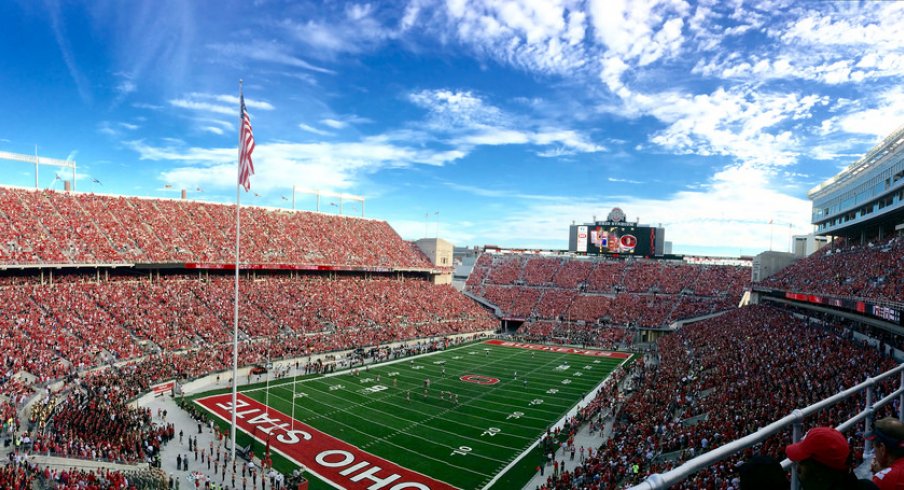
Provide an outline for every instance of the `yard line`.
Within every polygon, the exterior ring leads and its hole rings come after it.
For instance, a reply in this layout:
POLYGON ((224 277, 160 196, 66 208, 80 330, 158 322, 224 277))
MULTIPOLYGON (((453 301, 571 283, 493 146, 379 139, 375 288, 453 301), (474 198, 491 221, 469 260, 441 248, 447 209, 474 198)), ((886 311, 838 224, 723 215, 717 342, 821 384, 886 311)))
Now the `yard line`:
MULTIPOLYGON (((524 428, 528 432, 536 431, 536 435, 524 436, 505 431, 501 435, 514 440, 536 441, 553 418, 572 409, 577 404, 561 400, 586 393, 596 382, 584 387, 591 380, 605 381, 617 365, 598 364, 584 377, 577 378, 569 375, 575 372, 585 372, 582 367, 593 364, 572 362, 572 372, 548 375, 544 370, 571 356, 566 353, 542 353, 548 361, 540 365, 524 361, 527 350, 496 347, 467 345, 410 358, 402 358, 373 366, 361 376, 385 375, 385 370, 398 369, 400 382, 412 387, 407 389, 400 386, 389 393, 365 397, 357 392, 357 387, 366 388, 366 384, 354 383, 355 390, 328 391, 329 385, 341 381, 347 382, 359 379, 348 370, 298 381, 299 386, 326 396, 308 399, 324 409, 315 410, 300 402, 301 412, 312 415, 308 420, 327 419, 342 412, 343 417, 330 419, 331 423, 344 427, 369 441, 358 447, 364 449, 382 444, 400 449, 400 454, 410 454, 484 478, 482 485, 494 477, 481 471, 449 463, 447 459, 438 459, 437 449, 447 450, 442 437, 430 438, 417 434, 426 431, 446 434, 480 449, 468 454, 478 461, 498 463, 502 469, 518 458, 520 443, 496 444, 485 439, 466 435, 468 430, 482 431, 487 428, 473 424, 486 421, 503 428, 524 428), (517 390, 528 397, 545 398, 546 404, 528 407, 538 416, 524 415, 515 422, 490 418, 480 415, 487 413, 505 416, 518 407, 510 401, 506 403, 491 400, 505 396, 502 391, 520 387, 518 381, 508 379, 489 389, 457 383, 458 373, 440 377, 440 371, 444 368, 455 371, 516 371, 530 381, 530 387, 517 390), (405 405, 395 404, 393 400, 401 396, 399 390, 417 393, 423 375, 433 381, 431 393, 454 385, 453 391, 467 397, 465 402, 457 406, 441 407, 421 401, 416 397, 405 405), (479 354, 461 359, 445 359, 442 367, 429 362, 429 357, 448 353, 456 356, 455 351, 467 352, 473 350, 479 354), (382 421, 395 420, 408 424, 397 430, 396 425, 363 418, 355 408, 364 408, 373 413, 383 414, 382 421), (425 441, 430 451, 415 451, 410 440, 408 445, 396 444, 393 439, 402 436, 425 441), (443 421, 462 428, 465 434, 447 430, 431 425, 431 421, 443 421), (380 437, 360 429, 354 420, 365 420, 374 427, 376 434, 388 432, 380 437), (492 447, 514 452, 511 458, 497 459, 483 454, 494 454, 492 447), (459 412, 469 422, 453 419, 448 416, 461 409, 473 409, 479 413, 459 412), (392 412, 392 408, 404 408, 404 412, 429 417, 413 420, 408 416, 392 412), (538 387, 544 383, 553 384, 559 395, 550 399, 547 392, 549 387, 538 387), (484 360, 483 348, 492 349, 492 359, 478 364, 471 361, 484 360), (412 361, 423 367, 419 372, 409 371, 412 361), (573 379, 571 385, 558 385, 565 378, 573 379), (343 402, 333 405, 330 398, 343 402), (490 407, 505 406, 505 411, 490 407)), ((292 405, 297 401, 290 394, 294 378, 270 384, 275 398, 292 405)), ((246 393, 261 391, 266 387, 242 390, 246 393)), ((394 455, 393 460, 402 460, 394 455)))
MULTIPOLYGON (((389 425, 378 422, 372 419, 368 419, 351 411, 352 408, 361 408, 365 407, 369 410, 381 413, 395 419, 410 423, 411 419, 399 416, 390 412, 374 408, 370 404, 379 401, 375 399, 370 401, 361 403, 352 402, 348 407, 334 407, 327 403, 323 404, 333 408, 332 411, 325 413, 319 413, 315 416, 306 420, 305 423, 314 420, 324 418, 328 418, 340 412, 365 421, 371 424, 381 426, 399 432, 405 432, 389 425)), ((457 432, 453 432, 442 429, 431 427, 434 430, 470 440, 504 449, 511 449, 510 446, 492 443, 481 439, 465 436, 457 432)), ((315 388, 318 392, 345 400, 347 399, 333 393, 328 392, 315 388)), ((485 430, 485 427, 480 427, 467 424, 459 423, 457 424, 480 431, 485 430)), ((534 438, 527 436, 520 436, 513 434, 508 434, 512 437, 531 440, 534 438)), ((272 395, 284 400, 289 401, 289 399, 285 397, 277 395, 272 395)), ((428 441, 428 439, 417 436, 413 434, 408 434, 428 441)), ((420 414, 427 415, 422 412, 414 411, 420 414)), ((456 423, 452 419, 446 421, 456 423)))
MULTIPOLYGON (((347 412, 357 418, 362 418, 349 410, 353 408, 368 407, 368 409, 383 413, 393 418, 400 419, 410 423, 410 419, 401 417, 386 411, 373 408, 369 405, 378 401, 384 401, 392 396, 378 397, 362 397, 366 401, 362 402, 355 402, 338 392, 327 391, 318 387, 313 383, 308 383, 307 387, 327 396, 339 399, 347 403, 341 407, 318 401, 317 402, 332 408, 333 410, 327 413, 320 413, 307 420, 315 420, 319 418, 325 418, 338 412, 347 412)), ((445 413, 458 408, 468 406, 480 396, 470 398, 466 402, 451 408, 444 409, 441 413, 445 413)), ((468 427, 481 431, 485 428, 446 419, 449 422, 468 427)), ((509 446, 504 446, 487 442, 479 439, 468 438, 468 439, 483 442, 484 444, 493 445, 502 448, 509 448, 509 446)), ((512 437, 523 439, 533 439, 533 437, 521 436, 513 434, 508 434, 512 437)), ((346 393, 353 395, 361 398, 360 394, 347 390, 346 393)), ((411 410, 423 415, 431 415, 435 412, 425 413, 416 410, 411 410)), ((380 424, 367 419, 370 422, 392 429, 392 427, 385 424, 380 424)), ((435 429, 442 432, 446 432, 458 436, 462 435, 439 429, 435 429)), ((288 401, 290 399, 279 395, 278 398, 288 401)), ((431 416, 430 419, 437 417, 431 416)), ((281 390, 286 388, 280 387, 281 390)))
MULTIPOLYGON (((400 432, 408 433, 410 435, 407 431, 413 428, 423 426, 429 421, 438 418, 452 410, 453 409, 449 408, 441 412, 434 416, 430 417, 425 420, 422 420, 415 422, 410 426, 400 432)), ((489 391, 484 395, 479 395, 468 400, 464 405, 469 405, 473 402, 480 399, 487 394, 492 393, 489 391)), ((460 434, 456 434, 460 437, 471 440, 478 440, 485 443, 487 442, 478 439, 474 439, 460 434)), ((506 449, 510 450, 517 449, 508 446, 505 446, 506 449)), ((385 440, 390 437, 394 436, 393 434, 381 439, 385 440)), ((537 437, 532 437, 528 440, 533 441, 537 437)), ((516 436, 519 440, 526 437, 516 436)), ((482 428, 476 428, 479 430, 482 428)))
MULTIPOLYGON (((462 469, 481 476, 486 476, 484 473, 459 467, 438 459, 427 456, 420 452, 416 452, 411 449, 394 443, 383 438, 377 438, 388 444, 418 455, 451 466, 462 469)), ((307 407, 301 407, 310 412, 317 414, 313 419, 322 418, 327 418, 337 413, 342 412, 347 414, 355 418, 361 419, 362 417, 354 413, 348 412, 344 409, 336 409, 333 411, 325 414, 321 414, 307 407)), ((361 430, 356 427, 335 419, 330 419, 331 422, 344 426, 368 438, 373 438, 374 436, 361 430)), ((369 419, 364 419, 373 424, 388 428, 397 431, 391 435, 396 435, 402 431, 397 430, 390 426, 376 422, 369 419)), ((407 435, 430 443, 440 445, 430 439, 406 432, 407 435)), ((498 459, 486 456, 474 454, 477 457, 499 463, 503 463, 503 461, 498 459)), ((494 445, 501 448, 508 449, 514 449, 510 447, 492 444, 487 442, 465 437, 466 439, 478 441, 488 445, 494 445)), ((288 402, 288 399, 279 395, 272 395, 273 397, 281 399, 288 402)), ((449 433, 456 436, 462 436, 457 433, 449 433)), ((365 446, 358 447, 363 450, 365 446)), ((305 420, 305 424, 310 425, 305 420)))

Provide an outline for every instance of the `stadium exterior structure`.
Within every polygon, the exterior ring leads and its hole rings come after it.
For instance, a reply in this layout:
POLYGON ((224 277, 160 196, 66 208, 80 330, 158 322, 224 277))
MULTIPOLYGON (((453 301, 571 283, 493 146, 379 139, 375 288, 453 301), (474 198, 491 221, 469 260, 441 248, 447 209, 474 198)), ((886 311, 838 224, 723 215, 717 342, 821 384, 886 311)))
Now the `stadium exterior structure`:
POLYGON ((901 126, 860 158, 838 174, 812 189, 807 195, 813 202, 812 223, 816 228, 816 234, 845 237, 862 243, 873 238, 882 238, 904 230, 904 126, 901 126))

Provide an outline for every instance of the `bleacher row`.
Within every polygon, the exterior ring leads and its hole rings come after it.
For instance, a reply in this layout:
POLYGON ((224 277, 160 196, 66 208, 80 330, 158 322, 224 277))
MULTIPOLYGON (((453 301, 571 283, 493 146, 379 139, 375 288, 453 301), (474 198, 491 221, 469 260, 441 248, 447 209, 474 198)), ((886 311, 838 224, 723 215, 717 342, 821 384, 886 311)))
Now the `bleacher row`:
MULTIPOLYGON (((104 196, 0 187, 0 229, 8 231, 0 241, 0 263, 7 265, 70 264, 176 263, 232 263, 235 259, 235 210, 233 206, 193 201, 104 196)), ((324 265, 348 267, 409 268, 431 269, 430 261, 409 243, 403 240, 386 222, 326 214, 245 207, 241 210, 242 235, 241 240, 242 262, 256 264, 324 265)))
MULTIPOLYGON (((152 280, 126 275, 96 282, 94 275, 75 274, 59 278, 52 284, 31 283, 0 286, 0 354, 5 372, 27 371, 41 383, 64 376, 71 371, 152 354, 202 348, 212 349, 221 344, 230 344, 232 333, 233 290, 231 277, 193 274, 172 274, 152 280)), ((278 338, 283 346, 294 345, 296 352, 286 351, 284 355, 354 347, 429 335, 493 329, 496 325, 490 314, 448 286, 437 286, 423 280, 349 277, 334 278, 282 275, 243 279, 240 286, 240 337, 267 342, 278 338)), ((16 394, 29 387, 0 378, 0 394, 16 394)))
MULTIPOLYGON (((643 364, 639 384, 631 395, 604 392, 594 402, 601 410, 615 408, 620 399, 625 402, 615 419, 611 438, 601 446, 595 456, 584 461, 575 471, 549 477, 541 489, 600 489, 623 488, 638 483, 649 474, 663 472, 690 458, 755 431, 796 408, 814 403, 895 366, 894 359, 883 357, 877 349, 854 342, 845 333, 795 318, 791 313, 767 306, 752 306, 735 310, 718 317, 692 324, 658 341, 658 362, 643 364)), ((784 446, 791 442, 790 430, 769 438, 766 442, 700 472, 674 489, 719 489, 736 488, 736 465, 756 453, 784 459, 784 446)), ((806 420, 806 427, 835 426, 863 408, 862 396, 834 406, 806 420)), ((895 382, 878 385, 875 400, 895 390, 895 382)), ((862 457, 862 438, 853 437, 856 464, 862 457)), ((889 413, 888 405, 876 414, 877 419, 889 413)))
POLYGON ((571 258, 508 254, 482 254, 478 260, 467 282, 468 290, 501 308, 506 316, 523 319, 598 322, 621 325, 629 323, 646 326, 660 326, 674 320, 723 310, 737 305, 750 274, 749 269, 730 266, 698 265, 660 261, 634 260, 588 260, 571 258))
POLYGON ((886 239, 870 242, 865 245, 847 244, 840 239, 808 257, 793 264, 763 281, 762 286, 803 293, 816 293, 828 295, 859 297, 877 300, 904 303, 904 237, 890 237, 886 239))

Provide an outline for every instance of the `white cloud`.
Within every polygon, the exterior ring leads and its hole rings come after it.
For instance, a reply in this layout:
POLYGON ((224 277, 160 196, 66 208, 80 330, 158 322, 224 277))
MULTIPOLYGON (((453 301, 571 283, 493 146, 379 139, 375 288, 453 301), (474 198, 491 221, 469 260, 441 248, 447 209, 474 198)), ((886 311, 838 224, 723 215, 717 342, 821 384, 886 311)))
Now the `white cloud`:
POLYGON ((445 182, 444 185, 451 189, 472 194, 476 196, 500 199, 517 199, 539 201, 558 201, 560 198, 556 196, 533 194, 526 194, 514 191, 503 189, 492 189, 484 187, 454 183, 452 182, 445 182))
MULTIPOLYGON (((548 73, 565 74, 582 68, 597 50, 587 51, 594 46, 585 42, 589 25, 586 14, 576 0, 451 0, 446 2, 437 1, 431 2, 434 23, 424 26, 427 32, 435 33, 441 40, 454 40, 469 48, 476 54, 509 65, 533 71, 548 73)), ((417 6, 417 11, 423 16, 426 1, 411 2, 417 6)))
POLYGON ((882 138, 890 134, 904 124, 904 88, 899 86, 880 93, 872 107, 847 113, 837 118, 837 126, 844 131, 850 133, 873 135, 882 138))
POLYGON ((116 91, 123 95, 129 94, 135 92, 137 89, 137 85, 133 80, 129 79, 124 79, 116 86, 116 91))
MULTIPOLYGON (((604 151, 605 148, 590 141, 588 137, 574 130, 551 127, 539 126, 541 122, 532 117, 522 117, 507 113, 501 109, 485 102, 481 97, 469 91, 443 90, 423 90, 409 94, 409 100, 429 111, 427 127, 437 132, 447 134, 449 143, 458 146, 470 147, 474 146, 519 145, 555 146, 563 147, 566 151, 586 153, 604 151)), ((544 149, 541 156, 554 156, 556 150, 544 149)))
POLYGON ((504 214, 474 234, 491 242, 529 247, 563 247, 567 239, 565 226, 573 221, 588 222, 593 214, 601 216, 615 206, 623 208, 631 220, 639 218, 642 223, 657 225, 661 223, 666 229, 665 239, 674 242, 676 254, 696 250, 720 250, 723 255, 751 254, 770 249, 770 233, 773 250, 787 250, 791 234, 808 233, 811 229, 809 222, 811 208, 808 200, 786 195, 771 185, 771 171, 754 165, 734 165, 717 172, 711 180, 694 189, 681 191, 660 199, 646 199, 627 196, 598 199, 575 196, 563 196, 554 201, 538 201, 510 202, 504 214), (776 223, 770 227, 769 220, 776 223))
POLYGON ((254 40, 243 44, 212 44, 207 47, 220 55, 225 60, 250 60, 285 65, 325 74, 335 74, 335 71, 310 63, 289 53, 290 48, 276 42, 271 42, 254 40))
MULTIPOLYGON (((779 79, 799 79, 815 81, 831 85, 857 83, 873 79, 899 78, 904 69, 904 28, 899 20, 904 14, 904 6, 899 2, 864 2, 859 4, 849 3, 818 3, 809 8, 782 6, 774 11, 788 10, 790 15, 768 17, 768 26, 756 27, 773 41, 756 50, 724 49, 712 40, 724 42, 729 30, 722 30, 718 23, 709 23, 696 20, 692 23, 698 50, 704 55, 694 68, 692 73, 753 81, 763 81, 779 79)), ((764 19, 763 14, 756 14, 756 7, 765 8, 741 5, 736 10, 738 19, 750 21, 752 13, 764 19)), ((708 12, 711 21, 719 17, 712 12, 708 12)), ((755 20, 757 24, 764 24, 766 20, 755 20)))
MULTIPOLYGON (((256 175, 252 178, 253 186, 262 191, 284 188, 302 180, 306 186, 325 189, 344 189, 354 187, 362 176, 387 168, 408 167, 414 165, 444 165, 463 157, 465 153, 458 150, 435 150, 416 148, 393 142, 385 137, 371 137, 355 142, 327 143, 258 143, 255 151, 256 175)), ((235 148, 208 148, 188 147, 176 141, 160 146, 151 145, 141 140, 125 141, 126 146, 139 154, 140 160, 165 161, 173 164, 172 168, 160 174, 163 181, 184 186, 223 187, 234 185, 235 169, 235 148)))
POLYGON ((172 99, 167 102, 172 106, 180 108, 203 112, 209 112, 226 115, 234 115, 238 113, 237 108, 211 103, 185 99, 172 99))
POLYGON ((667 125, 665 129, 653 134, 650 141, 676 154, 719 155, 732 156, 740 161, 774 165, 787 165, 795 162, 798 142, 793 132, 782 128, 785 123, 810 118, 815 107, 827 105, 828 97, 813 95, 771 93, 752 87, 719 88, 708 94, 690 94, 679 92, 646 93, 634 92, 623 85, 618 91, 624 105, 624 112, 634 116, 651 115, 667 125))
POLYGON ((321 136, 332 136, 333 133, 315 128, 315 127, 303 123, 299 123, 299 128, 305 131, 321 136))
POLYGON ((334 129, 342 129, 346 127, 348 123, 335 119, 329 118, 321 119, 321 123, 334 129))
MULTIPOLYGON (((373 49, 385 42, 398 37, 398 32, 384 26, 379 18, 373 4, 350 4, 345 6, 344 16, 339 20, 309 20, 305 22, 299 22, 289 19, 283 21, 281 25, 294 39, 308 47, 307 51, 320 58, 329 58, 344 53, 358 53, 373 49)), ((401 25, 402 30, 409 28, 419 13, 417 6, 406 9, 401 25)))
POLYGON ((123 130, 130 131, 134 131, 140 129, 140 126, 134 124, 123 122, 119 122, 101 121, 97 127, 97 131, 102 134, 113 137, 117 137, 123 134, 123 130))
POLYGON ((606 46, 610 56, 617 56, 625 61, 635 61, 638 66, 645 66, 664 58, 671 58, 679 54, 683 41, 682 31, 684 24, 682 17, 688 15, 690 6, 681 0, 669 1, 648 0, 638 1, 616 0, 591 0, 589 8, 596 38, 606 46))
MULTIPOLYGON (((181 98, 173 99, 168 101, 171 106, 202 112, 209 112, 233 116, 237 116, 239 111, 240 100, 238 96, 198 93, 190 93, 181 98)), ((252 99, 246 97, 245 100, 246 107, 257 110, 274 110, 274 106, 268 102, 252 99)))

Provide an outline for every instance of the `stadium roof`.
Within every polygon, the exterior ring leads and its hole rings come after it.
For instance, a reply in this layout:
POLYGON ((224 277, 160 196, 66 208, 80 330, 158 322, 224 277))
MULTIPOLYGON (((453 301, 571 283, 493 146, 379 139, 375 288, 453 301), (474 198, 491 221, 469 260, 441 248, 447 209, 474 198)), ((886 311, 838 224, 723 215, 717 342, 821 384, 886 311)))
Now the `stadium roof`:
POLYGON ((887 157, 904 149, 904 124, 888 136, 875 146, 862 157, 833 177, 825 181, 812 189, 808 193, 808 197, 812 199, 820 194, 829 192, 845 184, 858 176, 863 172, 877 165, 887 157))

